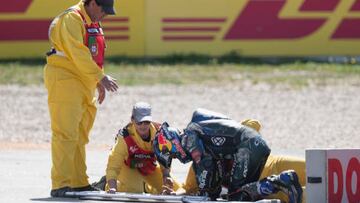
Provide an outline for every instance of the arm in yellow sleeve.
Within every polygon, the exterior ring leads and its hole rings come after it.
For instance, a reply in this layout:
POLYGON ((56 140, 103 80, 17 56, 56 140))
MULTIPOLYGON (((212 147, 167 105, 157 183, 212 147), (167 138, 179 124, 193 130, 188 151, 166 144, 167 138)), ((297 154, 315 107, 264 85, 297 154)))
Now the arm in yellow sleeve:
POLYGON ((128 155, 127 146, 123 138, 124 137, 119 136, 117 141, 115 145, 109 155, 108 160, 106 172, 106 176, 107 180, 114 179, 116 180, 121 171, 121 168, 125 165, 124 161, 127 157, 128 155))
POLYGON ((190 165, 186 179, 184 183, 183 184, 182 188, 185 190, 187 195, 191 195, 196 194, 199 190, 198 185, 196 179, 195 172, 192 166, 193 165, 190 165))
POLYGON ((84 43, 84 38, 85 28, 82 19, 80 15, 74 12, 69 12, 68 14, 63 16, 62 22, 59 28, 59 34, 61 37, 61 41, 64 53, 69 59, 69 60, 73 62, 80 73, 80 77, 83 79, 92 81, 97 83, 105 76, 104 73, 98 66, 92 58, 91 54, 88 48, 84 43))

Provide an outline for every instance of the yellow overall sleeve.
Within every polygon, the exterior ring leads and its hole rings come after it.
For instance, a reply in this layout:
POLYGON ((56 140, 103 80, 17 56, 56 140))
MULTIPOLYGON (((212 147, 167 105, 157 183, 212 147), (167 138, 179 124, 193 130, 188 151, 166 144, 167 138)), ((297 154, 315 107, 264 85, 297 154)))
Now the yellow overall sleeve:
POLYGON ((245 125, 256 130, 257 132, 261 132, 260 131, 262 127, 262 126, 260 122, 260 121, 253 119, 246 119, 240 122, 242 123, 240 124, 245 125))
POLYGON ((183 189, 185 190, 186 194, 192 195, 197 193, 199 190, 198 185, 196 179, 195 172, 192 166, 193 165, 190 165, 186 179, 182 186, 183 189))
POLYGON ((127 157, 128 155, 127 146, 123 137, 118 137, 117 141, 115 145, 109 155, 108 160, 106 171, 106 175, 108 181, 110 179, 114 179, 116 180, 121 171, 121 169, 125 166, 124 161, 127 157))

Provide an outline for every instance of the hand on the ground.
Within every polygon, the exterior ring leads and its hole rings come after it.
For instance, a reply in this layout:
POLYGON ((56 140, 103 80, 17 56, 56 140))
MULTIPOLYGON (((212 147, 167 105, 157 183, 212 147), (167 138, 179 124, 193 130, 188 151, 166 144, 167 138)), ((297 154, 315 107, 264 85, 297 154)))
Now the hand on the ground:
POLYGON ((187 194, 185 189, 181 187, 177 190, 176 189, 176 194, 174 195, 180 195, 178 196, 182 195, 186 195, 187 194))
POLYGON ((101 85, 108 91, 114 92, 117 91, 118 87, 117 82, 116 84, 116 79, 111 77, 112 76, 105 75, 101 81, 100 82, 101 85))
POLYGON ((110 194, 115 194, 116 192, 116 188, 111 188, 106 192, 110 194))
POLYGON ((111 179, 107 181, 109 187, 109 191, 108 189, 107 193, 114 194, 116 193, 117 189, 117 180, 113 179, 111 179))
POLYGON ((99 83, 97 84, 98 96, 98 100, 99 104, 103 104, 101 103, 104 101, 106 94, 105 87, 99 83))
POLYGON ((172 189, 174 188, 171 188, 165 185, 163 185, 161 194, 164 195, 176 195, 176 192, 172 189))
POLYGON ((173 188, 174 181, 173 180, 171 177, 164 177, 163 179, 162 194, 167 195, 174 195, 176 194, 173 188))

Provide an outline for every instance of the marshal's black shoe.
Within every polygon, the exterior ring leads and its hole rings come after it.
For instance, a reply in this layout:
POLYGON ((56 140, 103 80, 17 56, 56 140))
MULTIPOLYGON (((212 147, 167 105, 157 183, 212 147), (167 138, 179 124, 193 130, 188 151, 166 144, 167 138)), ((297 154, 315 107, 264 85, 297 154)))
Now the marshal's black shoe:
POLYGON ((69 187, 65 187, 61 188, 52 190, 51 191, 50 193, 51 197, 66 197, 65 194, 67 192, 69 192, 74 191, 69 187))
POLYGON ((75 192, 88 191, 99 191, 101 190, 97 188, 90 185, 87 185, 87 186, 75 188, 74 188, 71 190, 75 192))
POLYGON ((91 186, 98 189, 102 191, 105 191, 105 187, 107 182, 106 180, 106 176, 102 176, 104 177, 100 177, 102 178, 97 182, 92 183, 91 186))

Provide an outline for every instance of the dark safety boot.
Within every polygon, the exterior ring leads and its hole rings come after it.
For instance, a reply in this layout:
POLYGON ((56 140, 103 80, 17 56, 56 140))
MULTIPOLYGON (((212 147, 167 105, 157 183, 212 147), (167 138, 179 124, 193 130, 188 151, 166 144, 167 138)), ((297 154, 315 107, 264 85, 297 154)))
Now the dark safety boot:
POLYGON ((91 186, 98 189, 102 191, 105 191, 105 187, 107 182, 106 177, 107 176, 102 176, 100 180, 91 184, 91 186))
POLYGON ((88 186, 81 187, 73 188, 73 191, 77 192, 86 191, 100 191, 100 189, 96 188, 91 185, 86 185, 88 186))
POLYGON ((70 192, 73 190, 69 187, 65 187, 61 188, 52 190, 51 191, 50 193, 51 197, 68 197, 66 196, 65 195, 66 192, 70 192))

